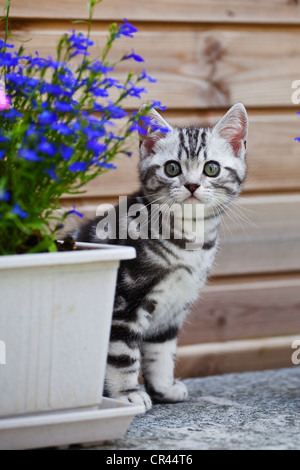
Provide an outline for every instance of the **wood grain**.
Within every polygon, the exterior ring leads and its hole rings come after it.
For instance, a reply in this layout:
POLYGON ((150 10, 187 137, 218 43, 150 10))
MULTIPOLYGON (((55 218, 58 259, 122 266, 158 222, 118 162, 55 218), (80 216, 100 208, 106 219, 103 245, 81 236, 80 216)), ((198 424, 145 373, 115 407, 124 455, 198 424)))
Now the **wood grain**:
POLYGON ((269 280, 267 276, 256 279, 255 277, 238 280, 230 278, 226 280, 221 280, 216 284, 213 279, 206 287, 200 299, 193 308, 179 336, 179 344, 181 345, 228 341, 230 340, 258 338, 271 336, 290 335, 300 331, 300 274, 285 278, 277 278, 269 280))
MULTIPOLYGON (((233 23, 239 22, 250 23, 275 23, 300 24, 300 10, 298 2, 283 0, 245 0, 241 1, 235 0, 192 0, 153 0, 142 0, 105 0, 95 10, 95 18, 102 20, 118 20, 126 17, 131 20, 164 22, 163 21, 175 22, 182 21, 193 23, 204 22, 214 23, 218 22, 233 23)), ((11 10, 12 16, 23 18, 70 18, 74 19, 87 18, 86 2, 81 0, 53 0, 49 2, 38 2, 31 0, 13 0, 11 10)))
MULTIPOLYGON (((262 28, 250 28, 227 29, 219 27, 212 28, 176 26, 172 27, 169 25, 161 29, 142 28, 135 39, 125 38, 121 41, 116 41, 111 57, 112 62, 129 52, 132 48, 146 60, 145 64, 129 64, 128 60, 120 64, 120 71, 114 76, 121 79, 129 69, 140 70, 145 66, 148 73, 158 79, 158 83, 147 83, 148 94, 143 99, 158 99, 171 109, 196 109, 225 108, 234 103, 240 101, 250 107, 273 106, 291 106, 292 83, 300 74, 300 52, 298 46, 300 39, 300 30, 275 29, 266 31, 262 28)), ((69 29, 65 24, 53 23, 18 22, 14 26, 13 34, 20 38, 31 39, 26 45, 26 49, 33 53, 38 49, 41 56, 54 55, 56 43, 63 32, 69 29)), ((107 34, 102 27, 92 34, 96 44, 95 54, 99 52, 99 47, 103 46, 107 34)), ((140 106, 137 98, 128 98, 127 107, 140 106)))
POLYGON ((176 376, 182 378, 193 377, 250 371, 281 368, 288 367, 299 367, 292 364, 291 357, 294 351, 291 347, 294 340, 300 340, 300 330, 298 335, 289 336, 285 337, 265 338, 254 340, 233 341, 191 346, 183 346, 178 348, 178 361, 176 367, 176 376))
POLYGON ((240 198, 240 202, 230 210, 225 217, 221 229, 222 238, 219 252, 217 256, 216 271, 217 275, 238 275, 246 273, 260 273, 296 271, 300 271, 300 218, 296 215, 300 213, 300 195, 289 196, 275 196, 240 198))

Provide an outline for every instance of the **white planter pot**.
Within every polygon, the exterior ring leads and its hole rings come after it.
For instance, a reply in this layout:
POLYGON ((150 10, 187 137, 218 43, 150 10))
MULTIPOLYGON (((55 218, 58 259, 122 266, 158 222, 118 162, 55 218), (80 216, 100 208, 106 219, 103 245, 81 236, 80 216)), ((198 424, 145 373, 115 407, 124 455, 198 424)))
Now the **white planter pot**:
POLYGON ((98 407, 102 397, 106 361, 117 272, 120 260, 135 258, 135 249, 127 247, 119 247, 91 244, 77 244, 93 248, 85 251, 4 256, 0 257, 0 336, 3 362, 3 345, 6 352, 5 364, 0 364, 0 417, 85 407, 98 407))

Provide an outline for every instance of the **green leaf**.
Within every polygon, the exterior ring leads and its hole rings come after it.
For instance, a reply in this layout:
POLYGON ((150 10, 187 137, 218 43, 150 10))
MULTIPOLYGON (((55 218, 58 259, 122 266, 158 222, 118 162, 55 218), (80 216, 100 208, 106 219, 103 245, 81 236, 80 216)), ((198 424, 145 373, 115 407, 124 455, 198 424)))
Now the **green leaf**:
POLYGON ((33 247, 27 251, 28 254, 33 253, 39 253, 45 251, 49 251, 53 252, 54 251, 58 251, 54 248, 55 246, 56 245, 47 238, 43 240, 38 243, 33 247))
POLYGON ((6 4, 5 5, 3 10, 6 11, 8 10, 10 6, 10 1, 12 0, 7 0, 6 4))

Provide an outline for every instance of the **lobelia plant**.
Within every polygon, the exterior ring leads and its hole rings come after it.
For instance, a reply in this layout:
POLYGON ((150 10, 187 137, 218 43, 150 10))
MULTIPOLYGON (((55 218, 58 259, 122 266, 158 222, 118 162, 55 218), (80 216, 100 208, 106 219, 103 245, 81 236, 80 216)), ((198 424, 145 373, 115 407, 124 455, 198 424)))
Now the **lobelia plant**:
POLYGON ((22 46, 16 51, 14 45, 7 43, 10 0, 6 5, 6 28, 4 41, 0 40, 0 74, 1 78, 0 95, 0 255, 47 251, 56 251, 55 239, 67 216, 72 213, 82 216, 76 209, 58 214, 61 196, 66 193, 73 194, 80 192, 87 182, 109 169, 116 168, 112 162, 118 154, 130 155, 126 147, 131 134, 138 130, 143 133, 149 124, 148 111, 155 106, 162 109, 159 102, 152 101, 140 110, 129 114, 123 107, 124 100, 130 95, 139 98, 147 90, 140 85, 142 81, 156 82, 144 69, 139 73, 130 72, 123 82, 114 78, 112 74, 120 62, 132 60, 143 63, 142 58, 133 51, 112 64, 108 59, 108 55, 115 41, 122 37, 132 37, 138 30, 125 19, 121 25, 114 23, 110 26, 107 40, 99 57, 92 60, 90 51, 94 44, 90 37, 93 9, 101 0, 88 1, 89 17, 87 34, 73 31, 63 36, 57 44, 57 58, 26 55, 22 46), (114 123, 122 118, 127 122, 117 131, 114 123), (111 90, 117 98, 110 99, 111 90))

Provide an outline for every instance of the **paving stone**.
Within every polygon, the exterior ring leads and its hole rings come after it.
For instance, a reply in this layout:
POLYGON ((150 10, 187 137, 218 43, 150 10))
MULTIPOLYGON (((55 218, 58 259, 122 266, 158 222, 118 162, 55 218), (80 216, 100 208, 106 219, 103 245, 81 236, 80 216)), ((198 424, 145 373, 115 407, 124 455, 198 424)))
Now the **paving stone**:
POLYGON ((94 449, 125 450, 172 450, 221 449, 300 449, 300 367, 284 369, 213 376, 204 378, 188 379, 184 381, 189 391, 189 397, 186 402, 174 404, 156 405, 147 413, 134 418, 124 438, 114 441, 107 442, 94 449))

